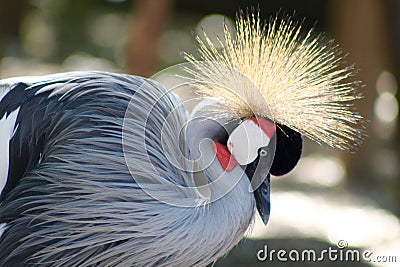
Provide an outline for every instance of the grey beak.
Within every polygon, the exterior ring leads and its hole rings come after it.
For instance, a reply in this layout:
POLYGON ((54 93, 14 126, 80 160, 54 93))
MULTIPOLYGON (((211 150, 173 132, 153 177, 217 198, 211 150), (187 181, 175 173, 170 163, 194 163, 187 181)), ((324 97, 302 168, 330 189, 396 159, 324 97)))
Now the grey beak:
POLYGON ((269 171, 273 157, 273 153, 269 153, 267 157, 261 159, 261 161, 259 156, 253 163, 247 165, 245 172, 251 181, 251 187, 254 191, 253 193, 255 197, 257 209, 264 223, 267 224, 269 219, 270 213, 270 175, 269 171))
POLYGON ((256 202, 256 206, 264 224, 266 225, 268 223, 270 215, 270 174, 268 174, 266 178, 261 184, 254 192, 254 194, 256 202))

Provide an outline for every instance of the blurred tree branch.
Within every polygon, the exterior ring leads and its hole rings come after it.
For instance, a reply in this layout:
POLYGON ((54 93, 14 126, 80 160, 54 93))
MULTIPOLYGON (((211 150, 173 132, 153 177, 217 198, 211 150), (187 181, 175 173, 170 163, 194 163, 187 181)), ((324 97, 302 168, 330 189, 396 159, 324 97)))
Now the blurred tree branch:
POLYGON ((389 1, 375 0, 333 0, 331 8, 334 31, 344 51, 349 52, 349 56, 345 59, 350 63, 355 63, 359 72, 356 78, 361 80, 365 87, 361 88, 364 97, 361 101, 357 101, 357 108, 366 119, 367 136, 364 143, 356 154, 352 155, 347 154, 343 156, 346 162, 351 178, 356 181, 358 186, 373 188, 376 193, 375 199, 392 204, 393 200, 389 194, 381 195, 382 190, 386 190, 385 186, 393 187, 389 181, 382 181, 382 178, 373 167, 373 160, 377 152, 381 150, 385 145, 378 137, 374 130, 374 102, 377 96, 376 89, 376 82, 379 75, 385 70, 394 71, 394 54, 391 40, 390 23, 388 16, 388 11, 390 7, 389 1))
MULTIPOLYGON (((390 52, 390 48, 386 22, 385 7, 386 1, 376 0, 332 0, 333 23, 335 34, 343 50, 350 53, 346 59, 350 63, 355 63, 359 72, 356 78, 361 80, 365 86, 362 90, 364 97, 361 101, 357 101, 357 107, 361 114, 369 121, 373 120, 373 107, 376 96, 375 86, 378 75, 385 69, 389 70, 393 69, 393 64, 391 59, 393 56, 390 52)), ((368 122, 367 129, 368 136, 360 149, 367 153, 358 153, 348 161, 350 168, 365 167, 365 163, 370 160, 359 156, 361 155, 370 155, 375 149, 377 144, 373 143, 378 139, 373 138, 374 134, 372 125, 368 122)))
POLYGON ((28 0, 19 0, 17 1, 3 1, 0 4, 0 58, 2 57, 4 48, 6 44, 6 40, 11 37, 12 38, 18 38, 19 34, 20 24, 25 13, 28 7, 28 0))
POLYGON ((148 77, 152 75, 157 68, 159 61, 159 45, 162 33, 170 12, 174 3, 174 0, 137 0, 133 6, 132 13, 132 17, 129 28, 127 45, 126 46, 126 61, 125 65, 127 73, 148 77))

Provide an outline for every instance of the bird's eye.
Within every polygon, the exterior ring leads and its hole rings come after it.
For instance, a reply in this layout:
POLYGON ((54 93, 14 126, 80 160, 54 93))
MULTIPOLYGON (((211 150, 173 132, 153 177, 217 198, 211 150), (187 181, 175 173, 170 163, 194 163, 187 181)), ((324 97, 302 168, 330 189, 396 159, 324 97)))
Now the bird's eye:
POLYGON ((259 154, 262 158, 263 157, 267 156, 268 153, 267 150, 263 149, 260 149, 259 154))

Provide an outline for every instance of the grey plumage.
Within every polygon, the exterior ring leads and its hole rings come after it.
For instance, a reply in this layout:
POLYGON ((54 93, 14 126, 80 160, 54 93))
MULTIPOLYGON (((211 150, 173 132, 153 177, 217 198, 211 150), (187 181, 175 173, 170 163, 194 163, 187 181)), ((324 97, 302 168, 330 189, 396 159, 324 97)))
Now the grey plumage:
MULTIPOLYGON (((179 155, 170 150, 180 150, 184 158, 191 159, 189 143, 195 143, 191 138, 204 138, 208 136, 195 136, 177 132, 188 119, 188 114, 176 96, 154 81, 128 75, 92 72, 43 77, 41 82, 24 83, 25 100, 14 105, 22 108, 16 120, 20 125, 12 140, 17 146, 9 162, 21 160, 18 152, 41 150, 30 163, 18 168, 26 168, 20 177, 7 177, 14 180, 11 186, 8 182, 1 196, 0 223, 7 223, 6 228, 0 239, 0 266, 24 266, 32 264, 53 266, 202 266, 214 261, 239 242, 252 220, 255 207, 254 197, 248 189, 250 183, 245 174, 236 170, 241 179, 227 194, 214 202, 200 201, 196 207, 190 207, 191 201, 198 199, 197 191, 176 189, 194 186, 192 174, 181 170, 173 164, 167 155, 179 155), (167 119, 173 109, 178 109, 173 119, 167 119), (26 106, 29 101, 36 105, 34 109, 26 106), (157 193, 157 200, 147 193, 157 193), (177 205, 170 206, 168 199, 177 205)), ((206 176, 211 181, 223 172, 222 168, 214 166, 212 176, 206 171, 206 176)), ((0 119, 7 112, 3 101, 0 105, 0 119)), ((15 88, 16 84, 11 83, 10 88, 15 88)))

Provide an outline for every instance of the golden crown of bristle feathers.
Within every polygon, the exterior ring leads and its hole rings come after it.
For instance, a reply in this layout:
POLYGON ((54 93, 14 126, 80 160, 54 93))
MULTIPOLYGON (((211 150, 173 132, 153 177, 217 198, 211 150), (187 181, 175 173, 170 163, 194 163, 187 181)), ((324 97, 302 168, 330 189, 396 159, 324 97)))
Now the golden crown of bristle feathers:
POLYGON ((269 24, 263 24, 260 20, 258 15, 251 14, 246 16, 238 16, 235 33, 231 34, 228 27, 224 24, 224 43, 221 38, 216 45, 204 32, 204 38, 196 37, 199 44, 200 61, 192 55, 186 55, 186 59, 192 64, 194 68, 186 70, 193 76, 192 84, 200 94, 216 98, 221 101, 241 118, 248 118, 254 115, 268 117, 278 123, 285 125, 318 142, 323 142, 333 147, 343 149, 352 149, 362 142, 362 133, 360 125, 362 118, 351 106, 351 102, 359 97, 355 91, 357 83, 348 81, 349 77, 353 75, 353 67, 341 67, 343 59, 338 48, 320 36, 313 37, 312 29, 304 37, 300 37, 301 25, 297 25, 287 18, 279 22, 277 18, 271 20, 269 24))

